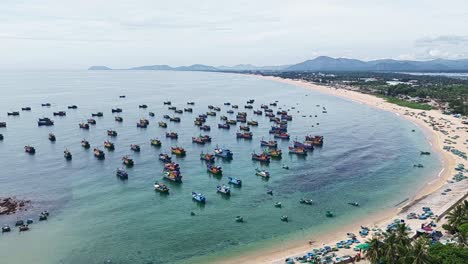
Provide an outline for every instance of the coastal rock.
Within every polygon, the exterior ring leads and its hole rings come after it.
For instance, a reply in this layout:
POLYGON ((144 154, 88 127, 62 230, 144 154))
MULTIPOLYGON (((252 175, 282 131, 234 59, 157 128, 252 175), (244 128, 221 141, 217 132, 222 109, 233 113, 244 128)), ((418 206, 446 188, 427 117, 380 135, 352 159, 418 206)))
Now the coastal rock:
POLYGON ((27 206, 32 202, 29 200, 20 200, 10 197, 6 197, 8 198, 0 198, 0 215, 8 215, 16 213, 18 211, 27 210, 27 206))

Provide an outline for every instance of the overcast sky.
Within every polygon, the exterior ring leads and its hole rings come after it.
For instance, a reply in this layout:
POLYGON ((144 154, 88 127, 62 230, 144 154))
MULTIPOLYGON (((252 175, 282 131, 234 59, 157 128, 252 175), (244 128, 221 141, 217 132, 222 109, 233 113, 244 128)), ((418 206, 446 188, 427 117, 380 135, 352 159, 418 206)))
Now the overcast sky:
POLYGON ((181 0, 74 0, 0 0, 0 69, 81 69, 93 65, 107 65, 114 68, 156 64, 167 64, 175 66, 199 63, 213 65, 232 65, 244 63, 259 65, 275 65, 295 63, 321 55, 362 59, 366 60, 384 58, 425 60, 435 58, 468 58, 468 0, 462 0, 291 0, 250 0, 246 1, 206 0, 185 1, 181 0))

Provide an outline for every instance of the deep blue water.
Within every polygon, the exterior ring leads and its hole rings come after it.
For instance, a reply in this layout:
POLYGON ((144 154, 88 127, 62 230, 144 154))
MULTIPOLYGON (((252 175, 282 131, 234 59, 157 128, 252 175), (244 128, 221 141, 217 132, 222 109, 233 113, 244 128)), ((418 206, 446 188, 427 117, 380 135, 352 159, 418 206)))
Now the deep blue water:
POLYGON ((440 163, 436 156, 420 156, 419 151, 429 149, 425 136, 416 126, 391 113, 380 111, 363 105, 289 85, 243 75, 193 72, 103 71, 45 72, 0 72, 0 121, 6 121, 9 127, 0 129, 5 138, 0 144, 0 197, 12 196, 32 200, 33 207, 18 216, 0 216, 0 224, 12 224, 18 217, 36 217, 41 210, 48 209, 52 214, 48 221, 31 225, 31 231, 21 234, 14 232, 0 236, 0 254, 7 263, 103 263, 107 260, 117 263, 162 263, 189 262, 202 256, 230 254, 267 245, 270 240, 284 239, 302 233, 313 233, 329 229, 358 217, 391 207, 412 195, 419 186, 439 169, 440 163), (271 172, 272 177, 266 181, 253 174, 260 165, 250 160, 252 151, 260 151, 260 138, 269 138, 268 131, 271 125, 267 117, 254 115, 243 107, 249 98, 255 99, 254 110, 264 103, 279 101, 278 108, 290 109, 294 117, 288 128, 292 138, 303 139, 306 134, 324 135, 325 144, 304 158, 287 155, 288 141, 282 141, 283 159, 264 167, 271 172), (168 196, 155 193, 152 186, 155 180, 161 180, 162 163, 157 160, 157 155, 177 145, 187 149, 187 157, 173 159, 181 165, 183 184, 168 184, 171 190, 168 196), (230 109, 224 102, 239 104, 239 111, 248 111, 248 118, 259 121, 259 126, 251 128, 255 138, 250 141, 236 140, 236 129, 218 130, 219 116, 230 109), (219 178, 208 175, 204 163, 199 160, 199 152, 213 151, 216 144, 232 149, 235 159, 230 162, 216 161, 223 168, 224 176, 219 178), (213 142, 204 146, 192 144, 191 137, 201 133, 192 121, 198 114, 206 112, 209 104, 222 107, 217 117, 207 117, 213 142), (106 130, 113 128, 120 134, 113 141, 117 148, 112 152, 106 151, 106 159, 100 162, 93 157, 92 148, 97 145, 103 150, 103 142, 107 139, 106 130), (228 175, 243 179, 243 188, 233 189, 230 199, 216 193, 216 185, 227 182, 228 175), (135 159, 135 166, 129 170, 129 181, 121 182, 115 176, 115 169, 121 166, 121 157, 129 153, 135 159), (36 119, 60 110, 67 110, 67 117, 54 117, 55 127, 37 127, 36 119), (194 101, 193 113, 174 114, 162 104, 170 99, 177 108, 185 108, 187 101, 194 101), (99 110, 105 113, 89 131, 79 130, 78 125, 99 110), (164 114, 181 116, 182 123, 169 123, 166 130, 156 126, 164 114), (191 200, 191 191, 203 192, 208 200, 205 206, 199 206, 191 200), (20 110, 21 106, 32 106, 32 112, 21 112, 20 117, 7 117, 6 111, 20 110), (123 107, 123 123, 116 123, 110 108, 123 107), (152 122, 147 129, 137 129, 136 122, 144 116, 152 122), (160 149, 149 146, 149 139, 157 136, 164 142, 160 149), (33 157, 24 153, 23 147, 28 144, 35 146, 37 153, 33 157), (179 132, 178 141, 165 139, 165 131, 179 132), (67 163, 62 156, 66 147, 73 152, 73 160, 67 163), (81 149, 80 142, 84 137, 91 142, 91 150, 81 149), (298 204, 301 197, 314 199, 314 206, 298 204), (130 153, 131 143, 141 144, 141 153, 130 153), (236 215, 243 215, 247 223, 240 224, 233 222, 236 215), (46 138, 49 132, 54 132, 58 140, 53 144, 46 138), (324 217, 328 209, 338 215, 332 219, 324 217), (358 201, 362 206, 357 208, 347 205, 348 201, 358 201), (288 215, 291 221, 286 223, 280 221, 280 215, 288 215), (69 104, 78 104, 78 110, 65 109, 69 104), (426 165, 421 169, 412 168, 417 162, 426 165), (137 107, 144 103, 150 107, 146 111, 137 107), (53 104, 49 109, 39 105, 46 102, 53 104), (273 206, 277 200, 284 206, 280 209, 273 206), (290 165, 290 170, 280 169, 283 163, 290 165), (148 117, 148 111, 156 112, 156 118, 148 117), (274 190, 273 197, 266 194, 269 188, 274 190), (120 94, 125 94, 127 99, 119 99, 120 94), (329 113, 322 114, 322 105, 329 113), (197 216, 189 216, 192 210, 197 216))

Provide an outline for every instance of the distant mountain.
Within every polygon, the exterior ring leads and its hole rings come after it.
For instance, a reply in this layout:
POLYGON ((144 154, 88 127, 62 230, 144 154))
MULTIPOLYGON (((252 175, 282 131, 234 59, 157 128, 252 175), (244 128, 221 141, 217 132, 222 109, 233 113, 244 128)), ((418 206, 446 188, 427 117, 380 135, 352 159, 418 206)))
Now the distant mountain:
POLYGON ((106 66, 91 66, 91 67, 87 69, 89 70, 112 70, 112 69, 106 66))
MULTIPOLYGON (((257 66, 249 64, 241 64, 233 66, 220 66, 216 67, 207 65, 197 64, 189 66, 172 67, 168 65, 153 65, 136 67, 120 70, 154 70, 177 71, 206 71, 210 72, 225 71, 236 71, 240 72, 249 71, 377 71, 400 72, 437 71, 468 71, 468 59, 456 60, 437 59, 428 61, 420 61, 400 60, 386 59, 367 61, 345 58, 334 58, 326 56, 321 56, 314 59, 305 61, 297 64, 291 65, 267 66, 257 66)), ((111 68, 104 66, 92 66, 87 70, 111 70, 111 68)))
POLYGON ((305 61, 291 66, 283 70, 286 71, 410 71, 468 71, 468 59, 460 60, 449 60, 439 59, 427 61, 394 60, 390 59, 367 61, 368 62, 354 59, 340 58, 333 58, 325 56, 321 56, 314 59, 305 61))

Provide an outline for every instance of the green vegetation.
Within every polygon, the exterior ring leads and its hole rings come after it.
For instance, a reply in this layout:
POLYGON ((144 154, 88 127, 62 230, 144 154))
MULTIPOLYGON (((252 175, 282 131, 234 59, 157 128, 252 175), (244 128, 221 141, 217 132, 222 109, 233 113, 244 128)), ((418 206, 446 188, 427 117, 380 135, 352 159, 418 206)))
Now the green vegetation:
POLYGON ((392 103, 397 105, 414 109, 426 110, 430 110, 434 108, 433 107, 427 104, 414 102, 411 102, 394 97, 380 95, 378 96, 384 98, 387 102, 392 103))
POLYGON ((468 258, 468 246, 467 242, 468 232, 468 202, 464 200, 464 203, 460 204, 446 215, 447 223, 443 226, 446 230, 453 234, 458 243, 444 245, 433 241, 424 235, 413 240, 409 238, 407 228, 405 224, 399 224, 394 230, 389 230, 378 237, 374 237, 367 241, 369 248, 366 253, 366 257, 373 263, 386 264, 464 264, 468 258))

